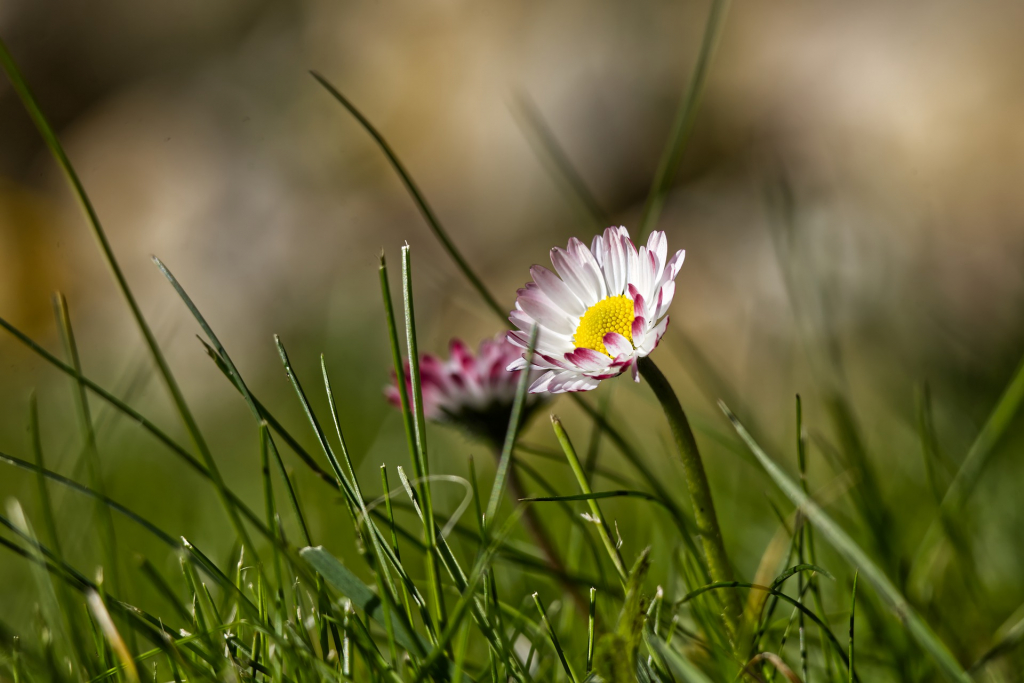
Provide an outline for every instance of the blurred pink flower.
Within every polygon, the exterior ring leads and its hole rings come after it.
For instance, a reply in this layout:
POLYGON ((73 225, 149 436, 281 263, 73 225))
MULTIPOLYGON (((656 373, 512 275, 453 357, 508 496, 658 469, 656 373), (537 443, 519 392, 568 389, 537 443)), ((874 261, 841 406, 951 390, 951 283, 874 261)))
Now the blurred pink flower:
MULTIPOLYGON (((461 426, 473 434, 500 446, 504 438, 521 371, 505 369, 523 353, 501 334, 493 338, 483 340, 475 357, 461 339, 451 339, 448 360, 443 360, 431 354, 421 354, 420 361, 424 415, 429 420, 461 426)), ((392 384, 385 388, 385 397, 396 407, 401 406, 397 383, 392 372, 392 384)), ((523 422, 538 403, 537 397, 528 397, 523 422)), ((404 374, 407 396, 411 396, 411 380, 408 362, 404 374)))

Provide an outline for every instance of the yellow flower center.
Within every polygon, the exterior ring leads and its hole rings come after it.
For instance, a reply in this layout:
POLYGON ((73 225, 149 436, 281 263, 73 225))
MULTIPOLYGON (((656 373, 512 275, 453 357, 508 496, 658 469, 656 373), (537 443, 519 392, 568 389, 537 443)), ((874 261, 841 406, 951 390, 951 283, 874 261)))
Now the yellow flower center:
POLYGON ((604 336, 609 333, 616 332, 622 335, 632 343, 631 328, 634 317, 634 306, 632 301, 624 295, 618 295, 603 299, 589 308, 582 317, 574 335, 573 341, 577 348, 588 348, 610 356, 603 343, 604 336))

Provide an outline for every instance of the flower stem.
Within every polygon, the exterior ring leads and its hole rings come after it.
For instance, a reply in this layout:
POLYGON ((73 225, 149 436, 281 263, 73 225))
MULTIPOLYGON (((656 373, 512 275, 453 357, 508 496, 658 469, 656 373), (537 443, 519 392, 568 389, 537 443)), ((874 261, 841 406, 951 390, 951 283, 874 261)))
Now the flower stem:
MULTIPOLYGON (((710 488, 697 444, 684 411, 672 387, 653 361, 645 357, 637 360, 640 373, 648 383, 661 403, 672 432, 682 464, 694 510, 694 517, 705 555, 711 579, 715 582, 730 582, 734 580, 732 569, 724 545, 714 506, 710 488)), ((733 591, 725 591, 725 620, 728 629, 734 634, 741 608, 737 593, 733 591)))

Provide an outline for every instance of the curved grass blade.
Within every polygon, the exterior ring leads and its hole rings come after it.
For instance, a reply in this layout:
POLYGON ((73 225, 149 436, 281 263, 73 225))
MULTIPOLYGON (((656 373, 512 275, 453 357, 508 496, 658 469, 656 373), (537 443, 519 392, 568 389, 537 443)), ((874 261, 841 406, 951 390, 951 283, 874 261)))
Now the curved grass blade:
POLYGON ((351 114, 374 140, 397 173, 435 236, 465 276, 491 309, 503 319, 508 312, 500 306, 481 280, 471 268, 452 241, 417 186, 387 142, 377 130, 346 97, 321 75, 315 71, 311 71, 311 75, 351 114))
POLYGON ((861 571, 871 583, 917 642, 931 657, 940 670, 949 680, 968 683, 971 679, 956 660, 945 645, 899 592, 886 575, 848 535, 794 482, 767 455, 753 439, 736 417, 723 403, 719 405, 732 423, 737 432, 769 475, 792 502, 799 507, 821 533, 829 539, 836 550, 861 571))

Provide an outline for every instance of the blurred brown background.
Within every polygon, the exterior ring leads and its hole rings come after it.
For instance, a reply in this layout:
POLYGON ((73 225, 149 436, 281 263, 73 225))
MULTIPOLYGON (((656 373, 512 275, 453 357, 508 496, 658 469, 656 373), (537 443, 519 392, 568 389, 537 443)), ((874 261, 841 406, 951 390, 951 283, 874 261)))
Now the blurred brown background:
MULTIPOLYGON (((95 203, 122 265, 230 476, 255 486, 255 435, 243 406, 194 340, 195 323, 148 258, 159 254, 189 291, 256 390, 303 429, 270 337, 279 332, 312 385, 321 350, 346 388, 355 441, 371 473, 381 461, 404 462, 397 425, 379 394, 389 366, 377 281, 377 254, 383 246, 396 271, 401 243, 413 245, 422 348, 440 353, 454 334, 473 341, 501 329, 442 252, 372 140, 307 72, 315 68, 338 86, 389 138, 461 248, 502 302, 510 306, 532 263, 547 263, 547 249, 598 229, 535 149, 513 106, 517 94, 531 98, 611 221, 634 227, 699 45, 708 6, 701 1, 468 3, 458 0, 330 1, 9 0, 0 6, 0 31, 57 130, 95 203)), ((1024 194, 1019 190, 1024 166, 1024 7, 1015 3, 736 3, 732 7, 690 145, 661 222, 672 248, 688 249, 666 347, 658 357, 705 429, 725 430, 709 398, 719 386, 701 368, 707 363, 777 451, 791 457, 793 393, 814 393, 838 362, 859 407, 868 445, 888 476, 924 487, 911 423, 914 384, 931 380, 946 444, 958 460, 1024 349, 1024 194), (776 198, 785 186, 793 198, 792 220, 781 226, 776 198), (820 372, 813 361, 818 344, 834 349, 820 372)), ((71 195, 6 80, 0 83, 0 315, 57 350, 50 295, 57 288, 68 294, 88 373, 172 426, 175 422, 131 322, 71 195)), ((52 463, 71 462, 78 455, 66 382, 6 335, 0 337, 0 449, 25 457, 24 402, 32 386, 40 391, 52 463)), ((155 500, 181 516, 180 532, 214 534, 190 503, 192 482, 145 438, 109 417, 107 458, 115 496, 144 508, 155 500)), ((659 444, 660 415, 628 410, 627 396, 653 408, 649 393, 620 379, 616 402, 635 430, 659 444)), ((742 475, 726 457, 709 465, 717 487, 736 492, 742 475)), ((0 493, 21 495, 31 479, 0 471, 0 493)), ((736 500, 735 515, 742 517, 764 501, 736 500)), ((726 535, 768 533, 736 524, 726 535)))

